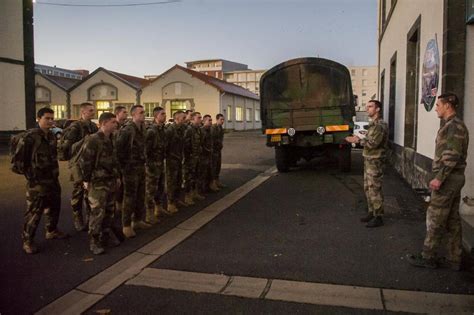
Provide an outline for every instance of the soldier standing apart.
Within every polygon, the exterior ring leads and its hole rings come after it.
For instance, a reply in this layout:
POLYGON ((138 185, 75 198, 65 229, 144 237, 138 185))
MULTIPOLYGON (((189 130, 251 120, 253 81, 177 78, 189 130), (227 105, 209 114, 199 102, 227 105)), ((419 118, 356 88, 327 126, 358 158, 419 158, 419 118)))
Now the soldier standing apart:
POLYGON ((53 126, 54 116, 54 111, 48 108, 43 108, 38 111, 37 116, 39 128, 35 128, 27 132, 24 141, 24 173, 27 180, 27 189, 26 194, 27 208, 24 216, 25 222, 22 235, 23 243, 23 250, 28 254, 35 254, 38 250, 34 242, 34 237, 43 212, 45 216, 46 240, 67 238, 67 235, 57 229, 61 203, 61 187, 58 179, 59 169, 56 150, 57 140, 50 130, 53 126))
POLYGON ((146 176, 145 167, 145 112, 143 106, 139 105, 134 105, 131 109, 132 121, 126 124, 119 132, 117 139, 117 154, 121 169, 124 190, 124 194, 122 206, 122 217, 123 233, 125 237, 131 238, 136 236, 135 229, 146 229, 152 226, 143 221, 145 210, 145 180, 146 176), (133 218, 133 226, 132 223, 132 216, 133 218))
MULTIPOLYGON (((69 148, 64 150, 70 150, 73 144, 80 141, 88 135, 95 134, 98 130, 97 125, 91 121, 95 116, 95 109, 93 104, 89 103, 82 103, 80 106, 81 118, 73 123, 65 130, 63 138, 65 146, 69 148)), ((87 220, 84 220, 82 210, 84 202, 86 206, 86 219, 90 211, 90 206, 87 197, 87 192, 84 188, 83 183, 79 178, 77 165, 74 165, 73 159, 71 158, 69 163, 69 167, 71 170, 71 179, 73 182, 73 188, 71 200, 71 205, 73 213, 74 222, 74 226, 77 231, 84 231, 87 227, 87 220)))
POLYGON ((186 129, 185 138, 185 159, 186 163, 185 174, 185 193, 186 191, 185 199, 185 203, 192 205, 194 204, 194 199, 199 200, 203 200, 204 198, 197 190, 197 185, 196 185, 199 173, 199 160, 202 148, 201 143, 201 132, 202 116, 198 111, 191 114, 191 125, 186 129))
POLYGON ((115 246, 120 244, 112 232, 112 222, 115 205, 115 189, 119 180, 118 163, 114 154, 113 137, 113 133, 117 127, 116 116, 108 111, 100 115, 99 119, 100 129, 85 142, 82 154, 79 160, 80 167, 83 175, 84 187, 88 193, 88 198, 91 208, 89 219, 89 227, 90 249, 92 253, 96 255, 104 253, 104 247, 111 236, 115 246))
POLYGON ((430 181, 429 186, 432 192, 430 204, 427 210, 426 218, 427 232, 421 254, 408 256, 409 263, 417 267, 436 268, 440 265, 457 271, 461 270, 462 248, 462 237, 461 222, 459 213, 460 197, 461 190, 465 183, 465 171, 469 138, 468 130, 463 122, 456 114, 458 99, 456 95, 451 93, 447 93, 439 96, 436 103, 436 112, 441 121, 441 126, 436 137, 435 152, 432 168, 434 179, 430 181), (437 251, 445 233, 447 233, 447 258, 437 260, 437 251))
POLYGON ((224 118, 223 114, 216 114, 216 123, 212 127, 211 131, 213 152, 212 155, 212 177, 214 186, 219 188, 223 188, 226 186, 221 183, 219 179, 219 175, 221 170, 221 157, 223 145, 224 131, 223 125, 224 123, 224 118))
POLYGON ((161 205, 164 195, 165 158, 166 143, 165 130, 166 114, 164 109, 160 107, 155 107, 153 110, 154 122, 147 130, 146 135, 146 147, 145 151, 146 155, 146 196, 145 200, 146 204, 146 218, 147 222, 154 224, 158 223, 160 217, 165 211, 161 205))
POLYGON ((174 122, 165 129, 167 147, 166 148, 166 178, 167 200, 167 212, 172 215, 178 211, 177 204, 179 201, 181 191, 182 183, 183 156, 184 142, 184 134, 186 129, 185 120, 185 112, 178 110, 173 115, 174 122))
POLYGON ((386 155, 386 150, 388 138, 388 128, 386 123, 381 119, 380 114, 382 104, 376 100, 371 100, 366 104, 366 108, 370 121, 366 137, 362 139, 356 136, 346 137, 346 141, 353 143, 359 143, 363 146, 364 168, 364 188, 367 200, 368 208, 368 213, 366 217, 361 218, 361 222, 367 222, 366 227, 371 228, 378 227, 383 225, 383 221, 382 217, 384 213, 383 203, 384 201, 382 187, 382 183, 384 172, 384 167, 386 155))
POLYGON ((213 152, 211 132, 212 123, 212 119, 210 115, 204 115, 203 120, 203 125, 201 128, 201 139, 202 147, 200 161, 199 172, 200 170, 199 179, 199 188, 201 193, 205 193, 210 190, 214 192, 219 191, 219 189, 212 180, 212 156, 213 152))

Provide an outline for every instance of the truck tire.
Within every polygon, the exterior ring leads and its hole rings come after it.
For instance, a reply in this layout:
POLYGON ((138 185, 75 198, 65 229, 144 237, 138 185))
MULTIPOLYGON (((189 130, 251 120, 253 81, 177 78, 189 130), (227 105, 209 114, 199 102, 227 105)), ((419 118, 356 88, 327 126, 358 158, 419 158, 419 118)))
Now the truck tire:
POLYGON ((338 151, 338 159, 339 169, 343 172, 350 172, 351 170, 351 146, 349 145, 343 145, 338 151))
POLYGON ((282 173, 288 172, 289 170, 289 163, 290 165, 289 156, 289 151, 287 147, 280 146, 276 146, 278 147, 275 147, 275 157, 277 170, 282 173))

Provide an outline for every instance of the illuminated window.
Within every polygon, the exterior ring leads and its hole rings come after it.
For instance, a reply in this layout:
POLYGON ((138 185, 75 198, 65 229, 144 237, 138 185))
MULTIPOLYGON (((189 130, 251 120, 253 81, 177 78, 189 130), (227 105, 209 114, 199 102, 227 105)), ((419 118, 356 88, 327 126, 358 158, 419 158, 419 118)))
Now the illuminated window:
POLYGON ((256 122, 260 122, 260 109, 255 109, 255 120, 256 122))
POLYGON ((236 121, 242 121, 243 119, 243 108, 241 107, 236 107, 236 111, 235 116, 236 121))
POLYGON ((232 105, 228 105, 227 108, 227 120, 228 122, 232 121, 232 105))
POLYGON ((54 119, 62 119, 66 118, 66 106, 64 105, 50 105, 50 107, 53 111, 54 109, 54 119))
POLYGON ((158 102, 155 102, 151 103, 144 103, 144 108, 146 117, 153 117, 153 110, 154 108, 159 106, 159 104, 158 102))
POLYGON ((185 101, 176 100, 172 101, 171 102, 170 108, 171 112, 170 113, 172 117, 173 115, 176 111, 181 110, 185 111, 187 108, 186 103, 185 101))
POLYGON ((113 112, 112 103, 108 101, 96 101, 96 118, 100 117, 101 114, 105 112, 113 112))
POLYGON ((252 108, 246 108, 246 120, 247 122, 251 122, 252 120, 252 108))

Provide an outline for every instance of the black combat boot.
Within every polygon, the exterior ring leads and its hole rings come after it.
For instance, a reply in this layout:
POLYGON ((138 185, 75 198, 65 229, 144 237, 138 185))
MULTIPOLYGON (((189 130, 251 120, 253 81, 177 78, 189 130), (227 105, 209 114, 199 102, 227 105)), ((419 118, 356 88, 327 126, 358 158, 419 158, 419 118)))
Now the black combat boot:
POLYGON ((428 259, 424 258, 421 254, 416 254, 418 255, 407 255, 407 259, 410 264, 417 267, 436 269, 438 266, 436 260, 437 259, 432 258, 428 259))
POLYGON ((374 217, 372 212, 369 212, 368 214, 360 219, 360 221, 365 223, 371 221, 374 217))
POLYGON ((366 225, 367 228, 372 228, 379 227, 384 225, 383 220, 381 216, 376 216, 372 218, 366 225))
POLYGON ((95 255, 99 255, 104 253, 106 251, 100 243, 100 241, 99 236, 92 236, 90 240, 90 251, 95 255))

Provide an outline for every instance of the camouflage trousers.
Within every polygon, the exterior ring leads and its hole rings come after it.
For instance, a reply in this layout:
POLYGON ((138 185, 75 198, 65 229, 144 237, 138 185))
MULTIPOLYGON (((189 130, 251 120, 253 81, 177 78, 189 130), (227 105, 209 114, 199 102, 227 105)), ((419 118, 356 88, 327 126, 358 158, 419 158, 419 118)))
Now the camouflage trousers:
POLYGON ((373 214, 375 216, 382 216, 384 213, 384 209, 383 205, 384 201, 382 186, 384 171, 384 159, 376 158, 364 158, 364 189, 367 201, 368 207, 368 212, 373 214))
POLYGON ((219 179, 219 175, 221 170, 221 150, 217 150, 216 152, 213 152, 212 157, 212 179, 217 180, 219 179))
POLYGON ((71 174, 71 179, 73 182, 73 187, 71 199, 71 205, 74 217, 78 217, 82 218, 83 216, 82 209, 85 202, 85 212, 87 218, 90 212, 90 206, 87 195, 88 192, 84 189, 82 181, 76 181, 71 174))
POLYGON ((430 204, 427 210, 426 219, 426 226, 427 230, 422 253, 423 258, 435 258, 444 235, 447 235, 447 260, 457 263, 461 261, 462 249, 462 233, 461 222, 459 212, 461 194, 461 190, 465 183, 465 179, 464 175, 454 175, 452 174, 444 181, 440 189, 432 192, 430 204))
POLYGON ((122 207, 122 221, 123 227, 129 227, 131 224, 132 216, 135 221, 139 221, 143 220, 145 211, 145 183, 146 177, 145 166, 142 164, 135 164, 129 165, 123 170, 122 180, 123 180, 124 193, 122 207))
POLYGON ((115 180, 109 181, 111 182, 96 184, 91 181, 88 191, 88 200, 90 204, 91 210, 88 223, 89 229, 88 233, 92 241, 97 241, 100 239, 111 230, 115 206, 115 180))
POLYGON ((185 192, 189 192, 194 189, 196 189, 197 178, 198 174, 198 170, 199 160, 194 157, 190 157, 185 160, 185 161, 183 169, 184 173, 184 186, 185 192))
POLYGON ((165 174, 164 163, 160 162, 161 163, 147 164, 146 167, 146 190, 145 203, 147 209, 154 209, 155 205, 160 204, 164 196, 164 178, 165 174))
POLYGON ((24 216, 25 221, 23 229, 22 238, 24 242, 33 240, 41 218, 44 212, 45 218, 45 229, 49 232, 56 230, 59 218, 61 203, 61 189, 58 179, 50 183, 37 183, 30 181, 27 183, 26 196, 27 207, 24 216))
POLYGON ((198 165, 199 171, 198 178, 197 187, 200 192, 207 192, 209 188, 209 185, 212 179, 212 161, 210 153, 205 155, 201 155, 199 162, 199 167, 198 165))
POLYGON ((167 198, 169 203, 175 203, 179 199, 181 191, 183 174, 182 173, 183 166, 181 160, 172 157, 168 157, 166 161, 166 182, 167 198))

